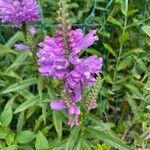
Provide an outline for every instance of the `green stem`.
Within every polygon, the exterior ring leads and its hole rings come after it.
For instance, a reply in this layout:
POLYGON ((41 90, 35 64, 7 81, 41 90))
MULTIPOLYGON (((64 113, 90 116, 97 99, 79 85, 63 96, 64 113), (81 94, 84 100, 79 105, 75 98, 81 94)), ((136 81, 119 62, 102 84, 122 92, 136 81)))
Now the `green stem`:
POLYGON ((34 48, 35 50, 35 47, 32 37, 31 33, 29 32, 28 27, 26 23, 23 23, 22 27, 23 35, 24 33, 25 41, 26 43, 29 48, 29 49, 31 52, 33 56, 32 57, 36 63, 37 61, 35 55, 34 48))

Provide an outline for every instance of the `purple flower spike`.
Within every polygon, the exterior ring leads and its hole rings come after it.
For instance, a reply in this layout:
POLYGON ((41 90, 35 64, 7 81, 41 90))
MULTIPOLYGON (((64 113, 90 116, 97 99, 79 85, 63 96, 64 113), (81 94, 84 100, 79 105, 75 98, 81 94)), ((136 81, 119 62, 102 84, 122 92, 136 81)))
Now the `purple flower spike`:
POLYGON ((23 23, 28 22, 26 23, 33 22, 37 22, 39 19, 39 11, 38 6, 36 0, 5 0, 0 0, 0 20, 3 22, 7 22, 11 23, 16 27, 21 27, 23 23))
MULTIPOLYGON (((44 41, 39 44, 39 49, 37 53, 38 61, 39 68, 38 69, 41 74, 46 77, 51 77, 55 79, 62 79, 64 82, 64 91, 67 97, 64 101, 55 101, 50 104, 51 109, 57 110, 66 108, 68 111, 68 124, 71 126, 75 125, 79 125, 79 120, 80 110, 77 106, 77 104, 82 98, 82 93, 85 86, 94 86, 96 81, 95 76, 101 74, 103 58, 95 56, 91 56, 87 58, 79 58, 79 52, 91 46, 94 42, 98 40, 98 36, 96 36, 96 30, 91 30, 88 34, 84 35, 84 32, 80 29, 72 30, 70 25, 68 25, 65 30, 63 25, 63 30, 60 23, 57 28, 56 35, 53 37, 45 36, 44 41)), ((92 102, 88 104, 88 109, 96 108, 96 103, 92 102)), ((59 16, 58 21, 62 20, 59 16)))

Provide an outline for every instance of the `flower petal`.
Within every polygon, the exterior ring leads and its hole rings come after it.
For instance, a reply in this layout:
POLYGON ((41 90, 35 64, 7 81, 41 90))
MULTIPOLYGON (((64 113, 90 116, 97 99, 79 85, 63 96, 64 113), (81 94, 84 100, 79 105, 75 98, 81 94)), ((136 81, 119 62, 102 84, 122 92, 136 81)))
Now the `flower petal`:
POLYGON ((64 100, 58 100, 50 102, 50 108, 54 110, 58 110, 65 109, 66 108, 66 104, 65 106, 64 100))
POLYGON ((92 45, 93 43, 99 39, 98 36, 94 35, 96 34, 96 30, 94 30, 90 31, 86 36, 85 34, 85 37, 77 42, 77 47, 75 48, 77 48, 76 52, 78 49, 78 52, 81 50, 85 49, 92 45))
POLYGON ((31 26, 29 29, 30 32, 33 37, 36 33, 37 32, 35 27, 31 26))
POLYGON ((24 50, 28 49, 28 46, 22 43, 18 43, 20 44, 15 44, 15 48, 18 50, 24 50))

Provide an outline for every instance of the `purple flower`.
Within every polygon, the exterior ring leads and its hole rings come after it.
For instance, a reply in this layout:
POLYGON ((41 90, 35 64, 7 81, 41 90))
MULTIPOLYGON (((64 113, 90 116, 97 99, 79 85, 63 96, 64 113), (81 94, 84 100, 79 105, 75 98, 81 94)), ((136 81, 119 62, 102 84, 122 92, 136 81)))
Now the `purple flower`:
POLYGON ((80 101, 82 97, 81 98, 82 88, 83 90, 82 86, 83 88, 82 81, 83 83, 82 78, 83 80, 82 75, 80 72, 76 71, 72 71, 69 73, 68 74, 66 78, 65 87, 65 91, 67 91, 72 101, 76 102, 80 101))
POLYGON ((56 101, 52 101, 50 104, 51 109, 55 110, 59 110, 67 108, 66 107, 64 100, 54 100, 56 101))
MULTIPOLYGON (((66 40, 64 40, 64 36, 62 34, 63 31, 59 30, 56 33, 56 34, 55 38, 47 36, 45 38, 43 42, 39 44, 39 50, 37 53, 39 69, 38 69, 40 73, 44 76, 48 77, 52 77, 58 79, 63 79, 65 84, 64 85, 64 89, 65 93, 69 96, 69 100, 65 101, 64 100, 56 101, 51 102, 50 107, 51 105, 51 109, 55 110, 64 109, 64 108, 68 109, 69 120, 68 123, 70 126, 79 124, 78 119, 80 114, 80 110, 77 106, 76 104, 82 99, 82 93, 85 86, 94 86, 96 80, 95 79, 95 75, 97 75, 101 73, 102 65, 102 61, 103 61, 101 57, 93 56, 91 56, 85 59, 79 57, 78 53, 82 50, 87 48, 93 44, 94 42, 98 40, 98 38, 96 35, 96 31, 94 30, 90 31, 88 34, 84 35, 82 30, 80 29, 75 29, 77 30, 72 30, 68 31, 67 36, 67 46, 66 44, 66 40), (69 54, 68 52, 67 50, 69 50, 69 54)), ((94 107, 94 103, 92 107, 93 109, 94 107)), ((61 27, 60 25, 59 28, 61 27)))
POLYGON ((0 20, 3 22, 7 22, 11 23, 16 27, 21 27, 22 23, 27 22, 37 22, 39 19, 39 11, 38 6, 36 0, 1 0, 0 3, 0 20))
POLYGON ((28 49, 28 46, 22 43, 18 43, 20 44, 15 44, 15 48, 18 50, 22 50, 20 51, 28 49))
POLYGON ((68 113, 69 115, 68 119, 68 123, 70 126, 77 125, 75 126, 79 125, 79 123, 78 119, 80 114, 80 110, 76 105, 75 103, 69 103, 71 104, 67 106, 69 107, 67 107, 64 100, 54 100, 56 101, 52 101, 50 104, 50 107, 51 109, 56 110, 68 109, 68 113))
MULTIPOLYGON (((83 59, 79 62, 77 64, 76 62, 73 70, 67 74, 66 79, 65 86, 65 90, 68 91, 69 94, 71 99, 76 102, 80 101, 82 97, 81 98, 82 92, 84 87, 88 85, 91 86, 93 86, 95 82, 95 74, 97 74, 97 75, 101 72, 102 66, 102 58, 97 58, 97 56, 90 56, 90 57, 86 59, 83 59)), ((73 64, 75 62, 74 60, 73 64)))
POLYGON ((80 52, 82 50, 87 48, 92 45, 93 45, 93 43, 99 39, 97 35, 96 37, 96 30, 94 30, 90 31, 87 35, 84 36, 83 31, 81 29, 77 29, 75 30, 71 30, 68 34, 69 38, 70 46, 71 47, 73 52, 76 54, 80 52))
POLYGON ((30 26, 29 30, 32 36, 34 36, 36 33, 37 32, 35 27, 31 26, 30 26))
POLYGON ((80 114, 80 110, 76 105, 72 105, 68 110, 69 115, 68 119, 69 117, 68 121, 68 125, 73 126, 74 125, 78 126, 79 124, 79 123, 78 119, 80 114))
POLYGON ((67 59, 65 57, 64 53, 64 49, 61 48, 56 41, 56 39, 51 37, 46 36, 43 42, 39 44, 40 48, 37 54, 39 67, 39 72, 44 76, 50 76, 59 79, 64 79, 67 73, 67 69, 69 65, 69 63, 67 59))

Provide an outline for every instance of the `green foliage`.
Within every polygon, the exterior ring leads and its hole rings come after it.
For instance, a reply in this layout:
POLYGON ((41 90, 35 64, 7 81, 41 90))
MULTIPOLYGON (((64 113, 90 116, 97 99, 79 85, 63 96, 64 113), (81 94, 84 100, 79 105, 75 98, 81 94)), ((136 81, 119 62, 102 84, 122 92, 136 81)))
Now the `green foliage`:
POLYGON ((40 150, 45 149, 45 150, 50 148, 49 147, 48 141, 42 132, 39 131, 36 137, 36 139, 35 146, 36 150, 40 150))
MULTIPOLYGON (((56 80, 49 78, 44 78, 38 73, 36 61, 30 54, 30 51, 18 51, 14 48, 14 44, 26 41, 22 31, 15 30, 10 26, 0 24, 0 149, 5 150, 70 150, 103 150, 118 149, 122 150, 139 149, 145 149, 150 148, 150 72, 150 59, 150 15, 149 10, 150 4, 149 0, 116 0, 112 1, 106 0, 98 0, 93 10, 94 0, 70 0, 70 4, 69 8, 71 12, 70 16, 72 24, 85 29, 85 32, 91 29, 96 28, 98 32, 99 40, 94 46, 89 48, 80 55, 84 56, 91 55, 103 56, 104 60, 101 85, 97 99, 98 104, 96 109, 90 112, 85 111, 84 100, 80 104, 82 113, 80 119, 80 125, 77 127, 69 128, 67 124, 67 115, 66 111, 52 112, 49 108, 49 101, 59 98, 62 87, 62 83, 56 80), (94 15, 89 13, 95 9, 94 15)), ((56 12, 58 9, 58 1, 46 0, 41 0, 40 2, 43 9, 43 20, 37 26, 38 32, 34 40, 35 46, 43 40, 44 34, 54 35, 56 12)), ((84 90, 84 99, 89 95, 89 89, 84 90)), ((33 47, 35 53, 38 48, 33 47)))

